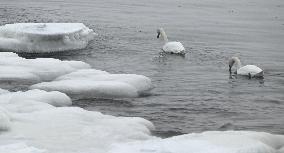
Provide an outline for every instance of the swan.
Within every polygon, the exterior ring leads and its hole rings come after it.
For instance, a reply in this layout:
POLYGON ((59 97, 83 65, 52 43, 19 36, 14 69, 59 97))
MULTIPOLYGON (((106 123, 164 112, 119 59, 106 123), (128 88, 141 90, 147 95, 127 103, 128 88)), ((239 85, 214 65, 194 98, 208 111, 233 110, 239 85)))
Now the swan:
POLYGON ((254 65, 250 65, 242 66, 242 65, 238 57, 232 57, 229 61, 229 70, 230 74, 232 73, 231 69, 234 64, 236 64, 237 69, 235 73, 238 75, 242 75, 247 76, 250 78, 255 77, 263 77, 264 73, 262 69, 254 65))
POLYGON ((185 49, 181 43, 180 42, 172 41, 173 42, 168 42, 168 39, 166 34, 163 28, 159 28, 157 31, 158 34, 157 37, 158 38, 162 37, 161 38, 165 43, 163 47, 162 48, 163 51, 167 53, 176 54, 180 54, 184 55, 185 53, 185 49))

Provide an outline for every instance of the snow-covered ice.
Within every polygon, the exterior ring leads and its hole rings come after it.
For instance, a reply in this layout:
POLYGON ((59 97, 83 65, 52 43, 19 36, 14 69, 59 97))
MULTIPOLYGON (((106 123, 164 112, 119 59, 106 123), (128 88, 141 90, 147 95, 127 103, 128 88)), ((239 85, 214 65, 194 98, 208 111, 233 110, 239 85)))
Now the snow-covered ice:
POLYGON ((0 108, 0 132, 0 152, 6 153, 14 149, 23 151, 23 153, 40 152, 73 153, 83 152, 88 153, 96 152, 97 153, 105 153, 115 142, 129 142, 139 140, 146 140, 151 138, 150 130, 154 128, 152 123, 142 118, 132 117, 116 117, 108 115, 104 115, 99 112, 86 111, 86 110, 76 107, 53 107, 61 103, 70 104, 70 98, 65 95, 65 94, 57 92, 49 92, 37 90, 32 90, 25 92, 11 92, 1 94, 0 108), (27 108, 37 106, 42 108, 40 109, 25 109, 27 108), (8 129, 1 128, 3 127, 8 127, 8 129), (24 109, 24 111, 19 111, 20 109, 24 109), (33 101, 33 105, 29 103, 33 101))
POLYGON ((27 59, 19 57, 16 53, 0 52, 0 81, 13 81, 34 84, 29 88, 34 89, 41 89, 49 91, 57 90, 69 94, 77 94, 94 97, 102 97, 106 98, 121 97, 136 97, 147 92, 153 88, 150 78, 142 75, 130 74, 112 74, 100 70, 92 69, 89 64, 79 61, 63 61, 51 58, 45 58, 27 59), (43 81, 52 81, 50 82, 41 82, 43 81))
MULTIPOLYGON (((7 115, 7 111, 22 113, 36 111, 44 109, 62 106, 69 106, 72 104, 71 100, 66 94, 55 91, 48 92, 46 91, 35 89, 36 90, 31 90, 24 92, 20 91, 16 92, 9 92, 0 94, 0 104, 3 108, 2 113, 7 115)), ((0 111, 1 113, 1 108, 0 111)))
POLYGON ((24 81, 33 83, 37 83, 43 81, 48 81, 52 80, 57 77, 77 70, 80 69, 90 68, 90 65, 80 61, 62 61, 57 59, 49 58, 26 59, 24 58, 19 57, 17 54, 8 52, 0 52, 0 80, 5 81, 24 81))
POLYGON ((0 50, 6 51, 25 52, 34 53, 53 52, 71 50, 81 49, 86 47, 89 42, 94 38, 96 34, 93 30, 88 28, 82 23, 17 23, 13 24, 7 24, 3 26, 0 26, 0 50))
POLYGON ((197 153, 284 153, 280 151, 282 151, 284 146, 284 135, 274 135, 267 133, 262 132, 244 131, 207 131, 209 132, 187 134, 173 137, 165 139, 159 139, 159 138, 136 142, 124 143, 116 144, 109 153, 167 153, 190 153, 188 152, 197 153))
POLYGON ((65 107, 71 104, 70 98, 64 94, 59 92, 49 92, 38 90, 31 90, 24 92, 8 92, 0 93, 0 153, 77 153, 81 152, 88 153, 175 153, 186 153, 190 152, 209 153, 283 153, 284 143, 284 136, 271 134, 262 132, 244 131, 214 131, 208 132, 187 134, 164 139, 153 136, 149 132, 155 128, 152 123, 142 118, 132 117, 116 117, 102 114, 99 112, 89 111, 76 107, 65 107), (26 107, 34 107, 37 105, 42 109, 25 109, 26 107), (21 112, 20 109, 24 109, 25 111, 21 112), (19 107, 19 109, 11 109, 19 107))
POLYGON ((49 82, 44 82, 33 85, 29 88, 34 89, 40 89, 50 91, 54 90, 63 92, 69 94, 74 94, 78 95, 78 94, 87 96, 98 97, 108 97, 112 98, 117 97, 137 97, 142 94, 152 89, 151 80, 147 77, 141 75, 131 74, 110 74, 106 72, 92 69, 87 69, 83 70, 79 70, 59 77, 54 80, 55 81, 49 82))

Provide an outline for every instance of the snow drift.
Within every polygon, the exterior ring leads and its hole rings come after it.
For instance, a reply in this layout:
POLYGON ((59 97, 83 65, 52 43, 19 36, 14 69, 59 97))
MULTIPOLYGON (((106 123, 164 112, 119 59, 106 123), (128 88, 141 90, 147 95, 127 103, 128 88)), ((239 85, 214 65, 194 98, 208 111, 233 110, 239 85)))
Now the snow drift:
POLYGON ((0 50, 7 51, 22 52, 35 53, 54 52, 80 49, 85 48, 90 40, 94 39, 96 33, 92 30, 87 27, 82 23, 17 23, 13 24, 7 24, 0 27, 0 50))

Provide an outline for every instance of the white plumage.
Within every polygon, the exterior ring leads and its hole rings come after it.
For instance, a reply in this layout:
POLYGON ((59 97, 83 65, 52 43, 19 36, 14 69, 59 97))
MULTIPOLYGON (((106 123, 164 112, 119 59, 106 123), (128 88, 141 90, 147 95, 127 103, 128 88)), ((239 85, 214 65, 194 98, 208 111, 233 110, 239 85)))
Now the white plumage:
POLYGON ((255 65, 250 65, 242 66, 242 65, 238 57, 232 57, 229 61, 229 70, 231 74, 231 69, 234 64, 236 64, 237 69, 236 72, 237 75, 243 75, 251 77, 263 77, 263 70, 255 65))
POLYGON ((165 43, 162 48, 163 51, 167 53, 178 54, 185 54, 185 49, 181 43, 176 41, 168 42, 168 39, 166 34, 164 30, 162 29, 164 28, 159 28, 157 31, 158 35, 157 38, 159 38, 163 39, 165 43))

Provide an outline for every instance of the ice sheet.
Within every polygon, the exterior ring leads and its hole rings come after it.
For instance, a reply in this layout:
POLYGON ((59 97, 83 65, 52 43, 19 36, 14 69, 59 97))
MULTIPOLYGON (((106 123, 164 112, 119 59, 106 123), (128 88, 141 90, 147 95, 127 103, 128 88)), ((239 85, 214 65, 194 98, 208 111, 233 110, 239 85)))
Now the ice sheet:
POLYGON ((87 45, 96 35, 93 30, 88 28, 82 23, 16 23, 14 24, 7 24, 0 27, 0 50, 4 51, 25 52, 33 53, 54 52, 81 49, 86 47, 87 45))
POLYGON ((50 91, 55 90, 70 94, 84 95, 90 97, 116 98, 119 97, 136 97, 147 92, 153 88, 151 81, 152 80, 147 77, 141 75, 131 74, 110 74, 104 71, 94 70, 93 68, 88 70, 80 70, 58 77, 54 81, 50 82, 44 82, 33 85, 29 88, 34 89, 40 89, 50 91))
POLYGON ((81 69, 90 68, 90 65, 87 64, 83 62, 77 61, 62 61, 57 59, 49 58, 26 59, 24 58, 19 57, 17 54, 8 52, 0 52, 0 80, 5 81, 23 81, 27 82, 36 83, 42 81, 49 81, 54 79, 59 76, 81 69))

